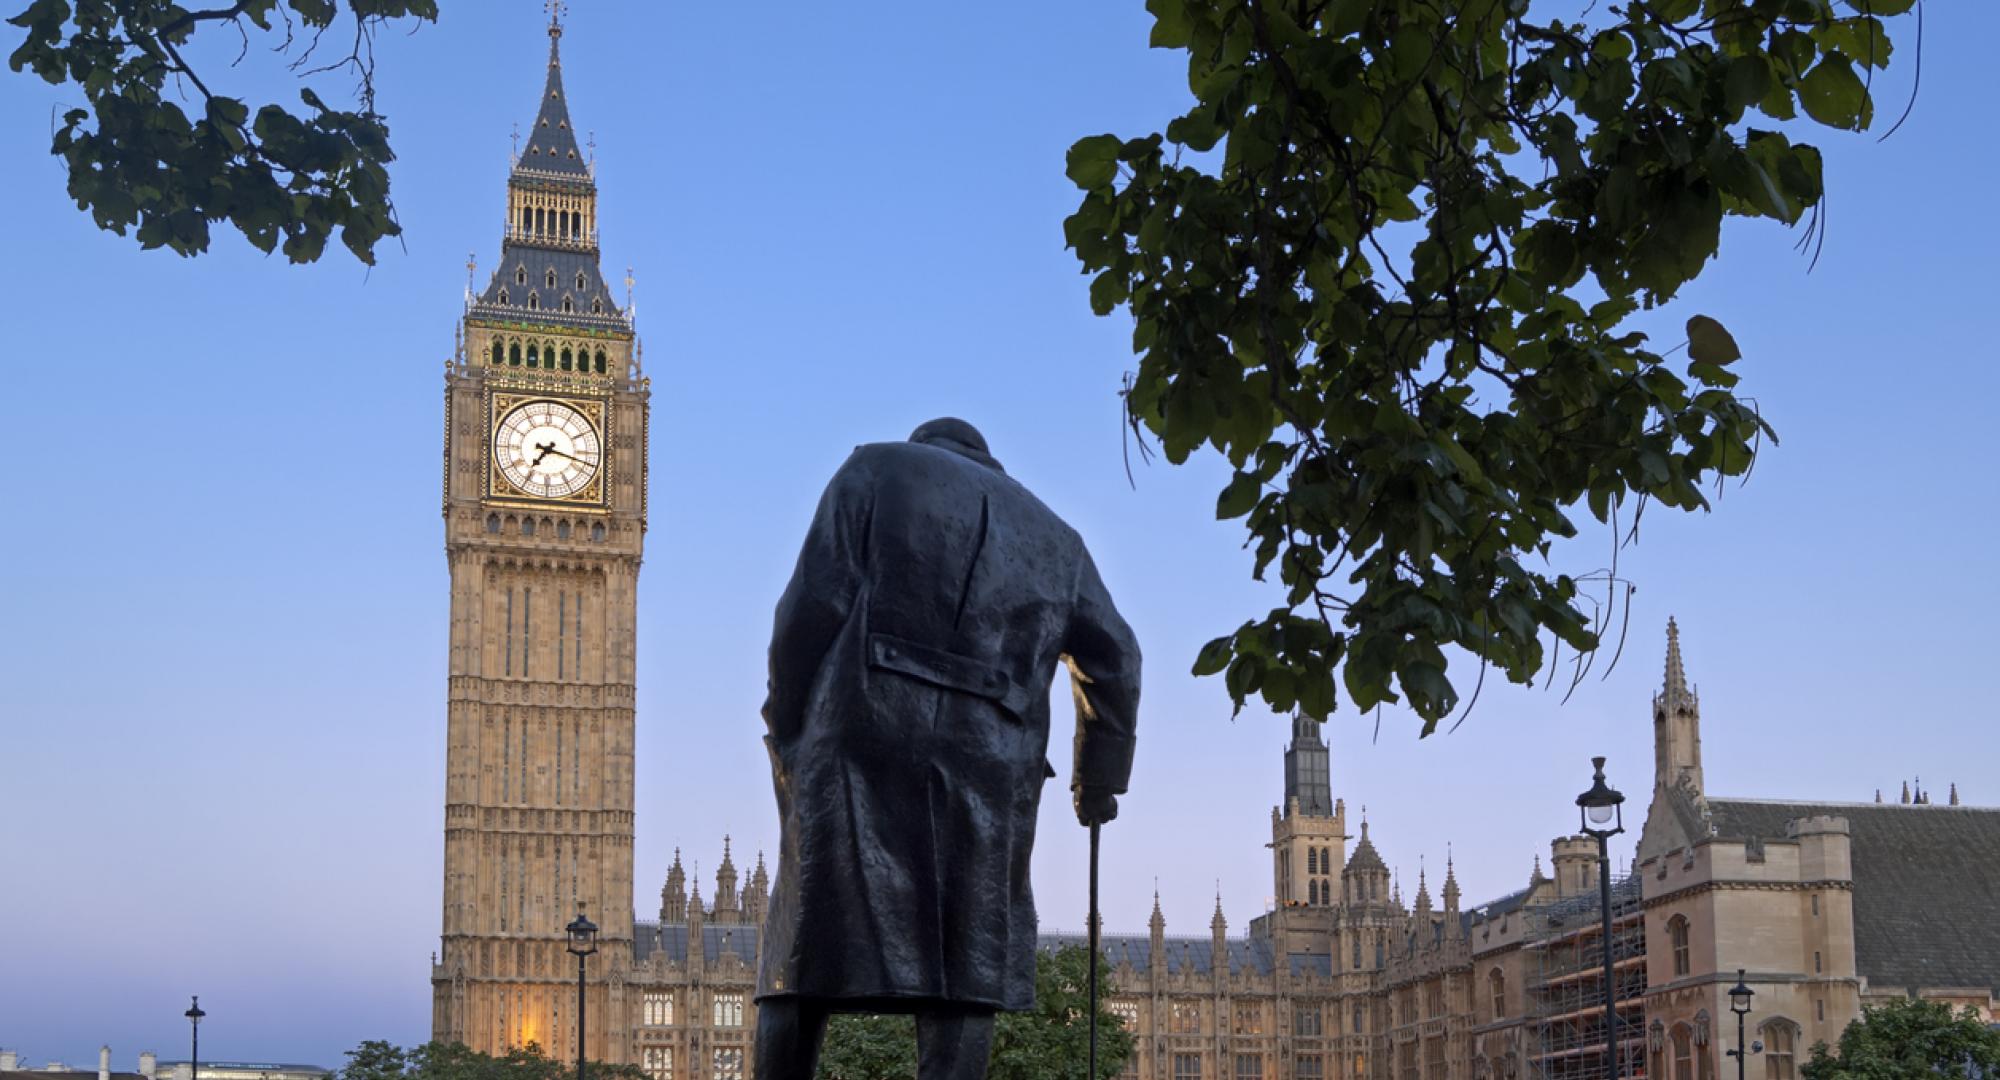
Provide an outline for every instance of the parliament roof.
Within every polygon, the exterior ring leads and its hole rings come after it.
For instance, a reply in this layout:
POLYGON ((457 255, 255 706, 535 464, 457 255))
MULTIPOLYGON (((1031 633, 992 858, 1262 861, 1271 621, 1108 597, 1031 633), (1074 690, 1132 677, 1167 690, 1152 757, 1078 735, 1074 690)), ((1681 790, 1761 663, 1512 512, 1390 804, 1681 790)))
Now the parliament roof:
POLYGON ((1907 804, 1785 802, 1711 797, 1706 800, 1716 836, 1733 840, 1782 841, 1789 838, 1789 823, 1809 816, 1846 818, 1851 842, 1853 918, 1857 968, 1875 987, 2000 987, 2000 851, 2000 808, 1907 804))

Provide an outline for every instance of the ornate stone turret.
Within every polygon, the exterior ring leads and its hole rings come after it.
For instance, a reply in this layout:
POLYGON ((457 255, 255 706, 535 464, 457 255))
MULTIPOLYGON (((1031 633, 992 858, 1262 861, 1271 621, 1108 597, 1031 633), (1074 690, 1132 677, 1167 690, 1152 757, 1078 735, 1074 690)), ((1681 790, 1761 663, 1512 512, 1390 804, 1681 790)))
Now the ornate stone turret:
POLYGON ((1220 978, 1225 978, 1229 970, 1226 939, 1227 923, 1222 908, 1219 882, 1215 909, 1211 920, 1212 942, 1211 970, 1220 978))
MULTIPOLYGON (((1455 871, 1452 857, 1448 852, 1447 863, 1447 874, 1442 889, 1444 911, 1448 914, 1456 916, 1460 909, 1461 890, 1455 878, 1455 871)), ((1453 918, 1453 926, 1457 926, 1457 920, 1453 918)))
POLYGON ((703 901, 699 889, 698 874, 689 901, 686 920, 688 940, 687 965, 690 971, 699 971, 705 964, 704 929, 706 921, 703 901))
POLYGON ((738 878, 731 852, 731 838, 726 835, 724 841, 724 857, 717 874, 717 884, 714 908, 717 923, 732 923, 738 920, 740 909, 737 890, 738 878))
POLYGON ((1955 782, 1951 782, 1949 786, 1948 805, 1955 806, 1961 805, 1955 782))
POLYGON ((1419 915, 1427 916, 1433 911, 1432 900, 1428 890, 1425 869, 1420 865, 1419 883, 1415 903, 1415 910, 1419 915))
POLYGON ((1670 617, 1667 630, 1668 640, 1662 689, 1654 700, 1656 764, 1655 785, 1664 788, 1690 786, 1697 794, 1703 790, 1700 739, 1699 699, 1686 678, 1676 621, 1670 617))
POLYGON ((1369 828, 1364 809, 1359 838, 1353 853, 1342 872, 1343 895, 1349 904, 1381 903, 1390 899, 1390 875, 1387 867, 1369 837, 1369 828))
POLYGON ((769 897, 769 880, 762 851, 757 854, 757 862, 750 879, 749 891, 743 902, 743 921, 753 926, 761 927, 768 909, 769 897))
POLYGON ((1149 944, 1149 964, 1155 979, 1164 978, 1166 961, 1164 938, 1165 922, 1156 884, 1153 909, 1149 922, 1150 939, 1149 944))
POLYGON ((665 924, 678 924, 686 921, 687 911, 686 876, 682 866, 680 850, 676 847, 674 859, 667 873, 661 894, 660 923, 665 924))

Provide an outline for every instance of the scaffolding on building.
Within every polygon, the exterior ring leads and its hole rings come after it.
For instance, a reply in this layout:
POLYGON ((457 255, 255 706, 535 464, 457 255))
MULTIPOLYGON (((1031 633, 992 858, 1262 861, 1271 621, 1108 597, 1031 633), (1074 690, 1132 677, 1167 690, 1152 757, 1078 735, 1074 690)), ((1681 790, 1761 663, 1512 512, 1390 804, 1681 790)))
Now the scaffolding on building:
MULTIPOLYGON (((1526 1049, 1531 1080, 1607 1080, 1612 1075, 1606 1055, 1605 1006, 1601 903, 1597 890, 1532 909, 1526 941, 1526 1049)), ((1631 875, 1612 882, 1612 946, 1617 1006, 1618 1076, 1622 1080, 1645 1080, 1644 996, 1646 991, 1645 936, 1639 877, 1631 875)))

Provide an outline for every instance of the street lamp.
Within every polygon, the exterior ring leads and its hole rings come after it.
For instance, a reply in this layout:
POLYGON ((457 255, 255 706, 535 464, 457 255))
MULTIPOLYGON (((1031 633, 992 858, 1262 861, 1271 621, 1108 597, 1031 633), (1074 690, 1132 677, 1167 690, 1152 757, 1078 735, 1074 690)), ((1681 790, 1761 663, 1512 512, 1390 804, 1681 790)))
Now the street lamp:
POLYGON ((1754 992, 1744 981, 1745 969, 1739 968, 1739 977, 1737 985, 1728 991, 1731 1011, 1736 1014, 1738 1025, 1738 1041, 1736 1050, 1726 1051, 1727 1056, 1736 1057, 1738 1065, 1738 1080, 1744 1080, 1746 1063, 1745 1018, 1750 1011, 1754 992))
POLYGON ((577 917, 565 928, 568 939, 567 951, 578 958, 577 1048, 577 1080, 585 1080, 585 978, 586 958, 597 951, 595 939, 598 928, 583 915, 583 903, 579 900, 577 917))
POLYGON ((191 1023, 191 1047, 190 1080, 198 1080, 198 1025, 206 1013, 200 1009, 197 996, 192 996, 191 1007, 183 1014, 191 1023))
POLYGON ((1610 1080, 1618 1080, 1619 1072, 1610 875, 1608 839, 1622 832, 1622 794, 1607 785, 1604 771, 1605 757, 1592 758, 1595 771, 1593 786, 1575 799, 1581 815, 1581 831, 1597 839, 1599 852, 1605 1003, 1606 1046, 1610 1080))

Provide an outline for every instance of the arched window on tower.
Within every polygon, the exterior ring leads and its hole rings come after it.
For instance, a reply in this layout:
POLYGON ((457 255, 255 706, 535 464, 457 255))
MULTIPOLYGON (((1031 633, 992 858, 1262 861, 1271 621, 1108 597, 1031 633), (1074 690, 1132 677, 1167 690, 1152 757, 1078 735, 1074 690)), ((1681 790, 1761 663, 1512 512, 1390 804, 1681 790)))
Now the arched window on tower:
POLYGON ((1675 978, 1690 974, 1690 959, 1689 924, 1685 916, 1675 915, 1668 921, 1667 928, 1671 953, 1672 971, 1675 978))
POLYGON ((517 272, 515 276, 516 284, 524 286, 527 280, 525 267, 517 266, 517 272))
POLYGON ((1785 1018, 1775 1018, 1766 1022, 1760 1029, 1765 1045, 1766 1080, 1796 1080, 1795 1059, 1797 1033, 1797 1026, 1785 1018))
POLYGON ((597 374, 605 374, 606 370, 606 355, 600 348, 595 355, 595 370, 597 374))
POLYGON ((568 371, 572 370, 572 350, 566 347, 561 350, 560 357, 560 370, 568 371))
POLYGON ((503 365, 505 356, 503 343, 496 339, 492 344, 491 353, 491 366, 499 366, 503 365))
MULTIPOLYGON (((573 313, 574 309, 574 305, 571 296, 565 295, 561 302, 561 311, 564 313, 573 313)), ((567 369, 567 363, 564 368, 567 369)))
POLYGON ((501 528, 501 524, 499 516, 490 512, 485 521, 485 531, 490 534, 496 534, 500 532, 501 528))
POLYGON ((528 346, 527 353, 527 367, 532 368, 539 368, 540 362, 538 346, 532 343, 528 346))
POLYGON ((521 210, 521 215, 520 230, 525 233, 531 230, 532 226, 532 210, 528 207, 523 206, 521 210))
POLYGON ((527 303, 527 307, 531 310, 539 310, 539 301, 538 296, 535 292, 530 292, 527 303))
MULTIPOLYGON (((1355 970, 1360 970, 1362 962, 1362 946, 1358 933, 1352 940, 1352 950, 1351 967, 1355 970)), ((1357 1027, 1358 1029, 1359 1008, 1357 1004, 1357 1027)))
POLYGON ((545 211, 541 208, 537 207, 534 212, 534 231, 539 234, 545 231, 545 211))
POLYGON ((510 344, 509 349, 509 366, 520 367, 522 360, 521 344, 517 341, 510 344))
POLYGON ((581 292, 587 288, 587 278, 584 272, 579 271, 576 276, 576 291, 581 292))
POLYGON ((591 529, 591 540, 595 542, 600 542, 604 540, 605 536, 605 526, 600 522, 593 522, 591 529))
POLYGON ((549 268, 546 272, 545 277, 546 286, 551 289, 556 288, 556 273, 553 268, 549 268))
POLYGON ((1308 861, 1307 870, 1308 874, 1316 874, 1319 872, 1318 849, 1313 847, 1308 847, 1308 861))
POLYGON ((592 314, 603 314, 603 304, 601 298, 593 298, 592 303, 592 314))
POLYGON ((1319 884, 1317 880, 1313 880, 1309 882, 1309 892, 1308 903, 1312 906, 1320 906, 1319 884))
POLYGON ((1500 968, 1496 967, 1489 972, 1489 995, 1491 1006, 1491 1020, 1498 1021, 1506 1016, 1505 978, 1500 968))
POLYGON ((1693 1050, 1692 1029, 1684 1023, 1674 1027, 1671 1037, 1673 1062, 1671 1075, 1665 1080, 1693 1080, 1693 1050))

